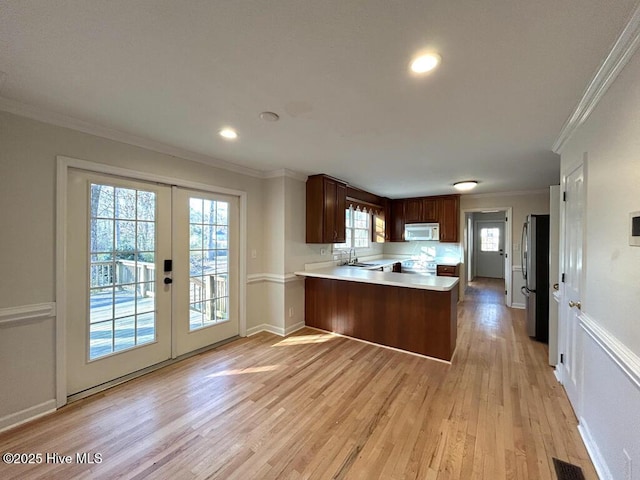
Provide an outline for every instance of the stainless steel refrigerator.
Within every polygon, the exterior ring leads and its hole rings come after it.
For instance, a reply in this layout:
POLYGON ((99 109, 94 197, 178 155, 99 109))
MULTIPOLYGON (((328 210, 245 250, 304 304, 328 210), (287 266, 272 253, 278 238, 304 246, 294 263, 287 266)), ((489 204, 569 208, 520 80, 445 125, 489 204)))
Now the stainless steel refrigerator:
POLYGON ((548 342, 549 328, 549 221, 550 215, 531 215, 527 216, 522 233, 521 258, 523 275, 525 282, 522 291, 526 298, 526 327, 528 335, 542 342, 548 342))

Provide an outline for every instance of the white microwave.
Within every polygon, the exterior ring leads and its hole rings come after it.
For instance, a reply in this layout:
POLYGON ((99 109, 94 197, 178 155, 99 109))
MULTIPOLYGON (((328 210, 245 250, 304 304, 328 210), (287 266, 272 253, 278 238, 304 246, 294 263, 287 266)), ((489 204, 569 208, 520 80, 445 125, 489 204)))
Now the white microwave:
POLYGON ((404 241, 439 241, 439 223, 417 223, 415 224, 405 224, 405 230, 404 241))

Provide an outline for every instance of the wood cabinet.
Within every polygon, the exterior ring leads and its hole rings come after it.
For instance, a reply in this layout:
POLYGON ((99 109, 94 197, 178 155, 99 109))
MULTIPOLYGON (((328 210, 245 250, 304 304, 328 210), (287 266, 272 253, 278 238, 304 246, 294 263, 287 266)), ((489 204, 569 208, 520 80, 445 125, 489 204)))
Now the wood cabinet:
POLYGON ((455 265, 437 265, 437 276, 458 277, 459 277, 459 264, 455 265))
POLYGON ((416 353, 450 361, 455 350, 457 335, 457 310, 458 290, 457 285, 449 291, 436 291, 320 278, 306 277, 305 282, 305 323, 309 326, 416 353))
POLYGON ((459 242, 459 196, 454 194, 449 196, 423 197, 391 200, 391 219, 392 223, 391 240, 395 242, 404 241, 404 228, 406 223, 440 223, 440 242, 459 242))
POLYGON ((391 200, 391 242, 399 242, 404 241, 404 232, 405 222, 404 209, 405 201, 401 199, 397 200, 391 200))
POLYGON ((437 216, 440 227, 440 242, 459 242, 459 196, 453 194, 452 196, 438 197, 437 202, 437 216))
POLYGON ((347 184, 334 178, 324 175, 316 175, 308 177, 306 185, 306 243, 342 243, 346 241, 346 229, 345 220, 347 184))
POLYGON ((377 213, 373 215, 372 242, 404 242, 404 229, 406 223, 440 223, 440 242, 450 242, 457 243, 459 239, 459 195, 416 197, 392 200, 349 186, 345 182, 323 174, 308 176, 306 194, 306 243, 342 243, 346 241, 345 211, 347 206, 347 200, 363 204, 368 207, 374 207, 377 213))
POLYGON ((409 198, 404 200, 404 223, 418 223, 423 222, 423 198, 409 198))
POLYGON ((432 222, 439 222, 438 209, 438 197, 422 197, 422 221, 427 223, 432 222))

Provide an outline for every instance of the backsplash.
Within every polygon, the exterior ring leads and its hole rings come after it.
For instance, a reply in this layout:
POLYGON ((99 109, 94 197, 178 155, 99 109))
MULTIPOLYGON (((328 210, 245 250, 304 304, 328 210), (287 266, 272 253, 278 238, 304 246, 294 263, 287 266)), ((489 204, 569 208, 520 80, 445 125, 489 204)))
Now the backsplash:
POLYGON ((439 261, 454 262, 461 261, 462 253, 460 244, 441 243, 434 241, 415 241, 411 242, 393 242, 385 243, 383 249, 383 254, 386 256, 400 255, 419 256, 425 255, 439 261))

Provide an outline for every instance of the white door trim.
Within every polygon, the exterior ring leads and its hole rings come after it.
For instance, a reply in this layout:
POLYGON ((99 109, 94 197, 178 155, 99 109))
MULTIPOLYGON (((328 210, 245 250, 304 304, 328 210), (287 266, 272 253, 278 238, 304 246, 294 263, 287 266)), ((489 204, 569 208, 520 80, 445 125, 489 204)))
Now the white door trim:
POLYGON ((247 205, 247 192, 224 187, 200 183, 172 177, 167 177, 150 173, 62 156, 57 156, 56 201, 56 299, 57 313, 55 323, 56 329, 56 404, 58 408, 66 404, 67 400, 66 374, 67 370, 66 347, 66 313, 65 294, 66 262, 67 258, 66 245, 67 178, 69 169, 74 168, 92 172, 120 176, 137 180, 155 182, 214 193, 218 193, 236 196, 239 198, 239 231, 240 235, 239 246, 239 336, 246 336, 246 292, 247 276, 246 269, 247 205))
MULTIPOLYGON (((465 233, 466 225, 466 213, 475 213, 491 210, 505 211, 508 220, 505 223, 505 274, 506 306, 511 308, 512 302, 512 241, 513 207, 501 207, 485 206, 487 207, 469 208, 461 209, 460 222, 460 231, 465 233)), ((465 280, 460 282, 461 291, 459 293, 460 299, 464 299, 464 288, 467 284, 466 277, 467 274, 466 269, 471 266, 465 264, 465 275, 460 277, 465 280)), ((468 257, 466 239, 464 239, 463 246, 463 256, 465 263, 468 257)))

